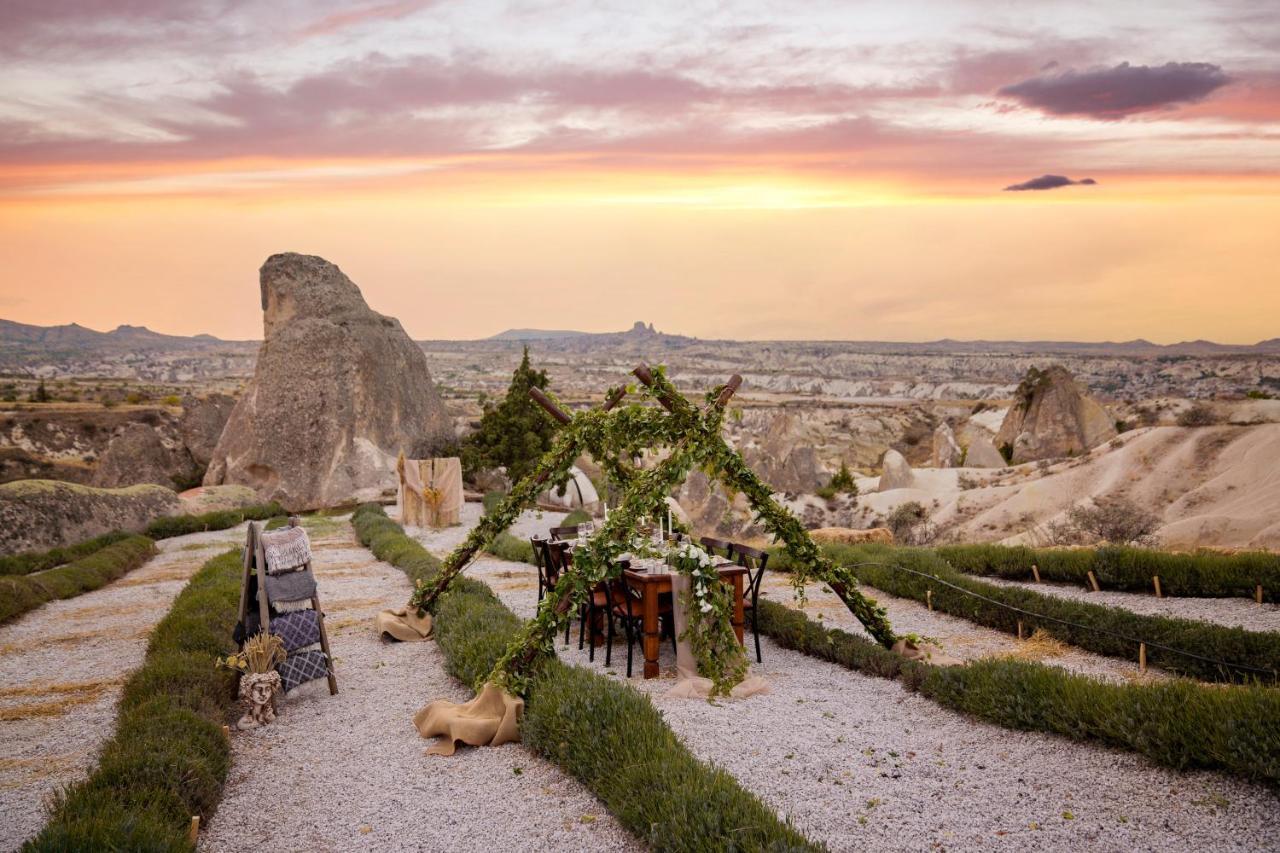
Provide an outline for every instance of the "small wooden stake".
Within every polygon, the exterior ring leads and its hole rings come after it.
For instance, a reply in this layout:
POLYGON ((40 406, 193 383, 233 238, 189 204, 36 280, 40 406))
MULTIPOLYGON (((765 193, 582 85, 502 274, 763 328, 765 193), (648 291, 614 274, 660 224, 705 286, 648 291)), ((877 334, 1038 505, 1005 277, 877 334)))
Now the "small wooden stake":
POLYGON ((1152 579, 1154 584, 1155 594, 1157 598, 1163 598, 1163 595, 1160 580, 1158 575, 1154 575, 1152 579))
POLYGON ((1256 586, 1255 595, 1256 603, 1260 605, 1263 603, 1263 588, 1260 584, 1256 586))
POLYGON ((1022 620, 1017 620, 1017 635, 1019 640, 1024 640, 1024 624, 1022 620))
POLYGON ((1032 569, 1033 576, 1036 583, 1041 583, 1041 578, 1040 573, 1037 565, 1033 564, 1032 569))
POLYGON ((1093 592, 1100 592, 1100 586, 1095 575, 1092 571, 1088 571, 1088 579, 1093 592))
POLYGON ((932 595, 932 590, 930 589, 926 591, 926 597, 928 608, 931 612, 933 610, 932 595))
POLYGON ((195 845, 198 839, 200 819, 199 815, 192 815, 188 835, 188 839, 191 844, 195 845))
POLYGON ((230 739, 230 730, 228 725, 222 725, 222 729, 224 736, 230 739))
POLYGON ((1139 668, 1140 672, 1145 673, 1147 668, 1147 652, 1145 643, 1140 643, 1139 654, 1139 668))

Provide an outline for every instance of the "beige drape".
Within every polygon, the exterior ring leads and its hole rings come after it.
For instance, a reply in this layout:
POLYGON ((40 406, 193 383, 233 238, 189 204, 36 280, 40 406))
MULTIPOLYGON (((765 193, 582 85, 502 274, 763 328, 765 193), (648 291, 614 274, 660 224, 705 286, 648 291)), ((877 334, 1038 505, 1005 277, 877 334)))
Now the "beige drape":
MULTIPOLYGON (((678 572, 672 572, 672 583, 674 627, 677 639, 677 684, 667 691, 665 696, 673 698, 697 698, 706 699, 710 694, 713 683, 711 679, 698 675, 696 660, 689 642, 681 638, 688 623, 688 616, 683 602, 690 587, 690 577, 678 572)), ((731 697, 744 698, 761 693, 769 693, 770 687, 766 680, 759 676, 749 675, 731 690, 731 697)))
POLYGON ((437 528, 459 524, 464 497, 460 458, 453 457, 418 460, 406 459, 402 454, 397 463, 400 480, 401 523, 412 526, 437 528))
POLYGON ((396 640, 404 642, 420 641, 432 638, 432 617, 429 613, 419 616, 415 607, 396 610, 383 610, 375 617, 378 636, 388 636, 396 640))
POLYGON ((519 725, 524 703, 522 699, 514 697, 492 684, 487 684, 473 700, 460 704, 444 700, 433 701, 413 716, 415 726, 423 738, 440 737, 437 742, 424 751, 430 755, 453 755, 458 741, 473 746, 495 746, 520 740, 519 725))

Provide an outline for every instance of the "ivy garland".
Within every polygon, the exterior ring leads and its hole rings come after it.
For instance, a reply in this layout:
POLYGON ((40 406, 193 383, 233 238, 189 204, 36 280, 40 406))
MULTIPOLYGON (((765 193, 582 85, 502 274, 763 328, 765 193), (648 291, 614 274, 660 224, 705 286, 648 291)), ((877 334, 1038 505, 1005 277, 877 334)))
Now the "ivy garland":
MULTIPOLYGON (((620 574, 619 558, 625 554, 642 519, 655 513, 695 467, 715 472, 728 487, 745 494, 755 511, 757 520, 789 549, 797 567, 791 578, 801 599, 805 583, 816 577, 828 583, 876 639, 887 647, 896 639, 883 611, 857 592, 857 580, 847 568, 838 567, 822 555, 797 518, 772 499, 772 491, 722 438, 723 405, 719 400, 722 387, 708 392, 701 412, 677 392, 660 366, 652 372, 652 387, 641 387, 643 402, 659 401, 667 410, 635 403, 612 411, 592 410, 576 413, 529 476, 516 485, 499 505, 485 516, 447 560, 433 582, 419 584, 410 602, 422 612, 431 609, 439 596, 482 548, 507 529, 546 485, 563 476, 578 454, 589 451, 625 488, 623 500, 593 536, 573 554, 573 571, 563 572, 557 584, 482 682, 494 683, 514 695, 524 695, 541 662, 554 654, 555 637, 600 581, 620 574), (660 446, 669 448, 668 455, 651 470, 634 470, 620 462, 622 458, 637 458, 643 450, 660 446)), ((700 596, 689 609, 691 617, 687 633, 701 672, 713 680, 713 696, 726 694, 746 675, 746 660, 731 625, 732 595, 717 578, 714 584, 704 577, 700 596)), ((677 557, 677 569, 690 573, 696 587, 699 570, 677 557)))
POLYGON ((748 660, 733 628, 734 596, 731 587, 722 582, 712 556, 691 542, 684 542, 673 549, 668 559, 673 568, 690 578, 690 588, 683 598, 688 621, 680 639, 689 641, 700 674, 712 680, 709 700, 728 693, 747 676, 748 660))

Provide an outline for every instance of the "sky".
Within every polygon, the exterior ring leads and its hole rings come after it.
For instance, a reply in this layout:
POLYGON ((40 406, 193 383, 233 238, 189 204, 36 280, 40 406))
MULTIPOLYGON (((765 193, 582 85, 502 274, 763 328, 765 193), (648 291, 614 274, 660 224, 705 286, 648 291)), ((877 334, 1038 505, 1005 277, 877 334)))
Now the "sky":
POLYGON ((256 271, 268 255, 286 250, 321 255, 341 266, 376 310, 398 317, 414 338, 479 338, 513 327, 617 331, 643 319, 662 330, 703 337, 910 340, 957 338, 1256 342, 1280 332, 1280 16, 1271 2, 911 2, 546 2, 150 0, 4 0, 0 44, 0 317, 44 325, 73 322, 104 330, 126 322, 170 333, 256 339, 263 332, 256 271))

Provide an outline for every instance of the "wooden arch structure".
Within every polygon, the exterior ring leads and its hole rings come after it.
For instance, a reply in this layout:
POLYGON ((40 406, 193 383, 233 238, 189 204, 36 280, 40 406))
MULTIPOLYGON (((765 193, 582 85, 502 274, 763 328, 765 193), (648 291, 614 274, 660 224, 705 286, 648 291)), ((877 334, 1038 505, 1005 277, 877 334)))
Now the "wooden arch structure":
POLYGON ((537 663, 554 649, 554 639, 598 582, 619 573, 617 563, 637 529, 640 518, 651 513, 694 467, 702 468, 730 488, 743 494, 767 531, 785 546, 796 567, 792 580, 799 591, 813 577, 827 584, 878 642, 889 648, 897 640, 883 610, 859 593, 853 573, 824 557, 797 518, 773 499, 771 490, 720 435, 724 410, 743 380, 737 374, 708 393, 701 409, 688 401, 669 381, 662 370, 642 364, 633 371, 646 398, 656 400, 660 407, 633 404, 618 408, 629 388, 611 389, 602 407, 569 415, 539 389, 531 389, 532 397, 562 426, 551 447, 528 476, 515 485, 500 505, 485 515, 432 580, 418 585, 411 602, 421 615, 433 609, 441 594, 483 548, 509 527, 524 509, 533 506, 543 486, 564 476, 578 455, 589 452, 624 490, 623 500, 600 528, 575 555, 572 570, 565 572, 485 680, 515 695, 524 695, 537 663), (652 469, 636 470, 623 457, 651 447, 665 447, 668 455, 652 469))

